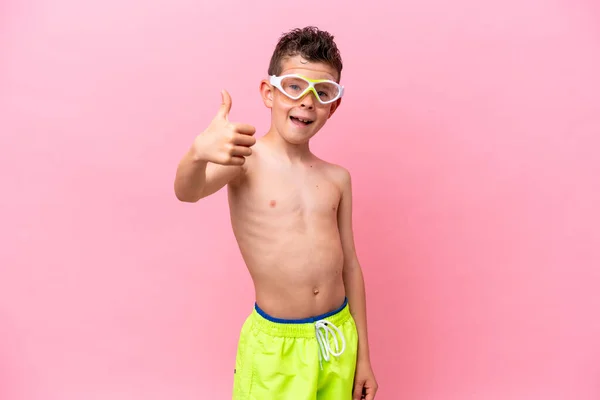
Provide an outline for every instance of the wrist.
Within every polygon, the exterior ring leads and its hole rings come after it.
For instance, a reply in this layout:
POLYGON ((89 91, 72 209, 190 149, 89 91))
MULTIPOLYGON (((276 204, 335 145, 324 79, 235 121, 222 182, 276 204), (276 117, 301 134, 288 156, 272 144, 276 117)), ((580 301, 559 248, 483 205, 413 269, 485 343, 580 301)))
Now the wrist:
POLYGON ((360 351, 360 349, 357 355, 357 359, 359 362, 363 362, 370 363, 370 355, 368 351, 369 350, 366 350, 360 351))

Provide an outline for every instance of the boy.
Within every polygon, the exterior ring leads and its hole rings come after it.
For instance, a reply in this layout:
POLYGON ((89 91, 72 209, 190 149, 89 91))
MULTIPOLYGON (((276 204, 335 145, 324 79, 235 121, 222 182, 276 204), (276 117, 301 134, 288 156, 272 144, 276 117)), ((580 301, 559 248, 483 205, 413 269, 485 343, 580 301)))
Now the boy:
POLYGON ((291 30, 281 37, 272 56, 268 72, 270 77, 261 82, 260 93, 265 106, 271 110, 271 128, 257 141, 254 126, 228 121, 232 98, 223 90, 221 108, 207 129, 196 138, 178 166, 174 184, 176 196, 180 201, 195 202, 216 192, 227 185, 232 228, 255 287, 256 302, 253 310, 241 329, 235 365, 233 399, 286 400, 324 399, 343 400, 374 399, 378 387, 371 367, 368 342, 364 281, 355 251, 352 227, 352 196, 350 175, 346 169, 319 159, 309 150, 309 141, 324 125, 340 105, 344 89, 339 85, 342 66, 341 57, 331 34, 313 27, 291 30))

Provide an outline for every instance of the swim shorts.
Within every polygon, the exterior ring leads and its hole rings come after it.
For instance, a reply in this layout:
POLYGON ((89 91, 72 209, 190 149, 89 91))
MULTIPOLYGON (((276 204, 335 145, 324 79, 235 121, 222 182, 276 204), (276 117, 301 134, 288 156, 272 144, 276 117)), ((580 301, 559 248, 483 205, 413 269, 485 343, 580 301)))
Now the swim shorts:
POLYGON ((350 312, 347 298, 341 307, 331 312, 316 317, 298 320, 278 319, 268 315, 256 305, 253 311, 243 324, 239 339, 234 373, 233 400, 320 400, 324 399, 351 400, 356 363, 358 338, 355 322, 350 312))

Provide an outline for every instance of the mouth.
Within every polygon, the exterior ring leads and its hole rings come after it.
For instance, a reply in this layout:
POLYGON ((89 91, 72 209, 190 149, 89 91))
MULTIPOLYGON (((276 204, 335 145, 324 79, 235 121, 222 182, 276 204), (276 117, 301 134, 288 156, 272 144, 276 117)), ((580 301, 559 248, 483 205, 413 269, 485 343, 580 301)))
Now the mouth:
POLYGON ((295 116, 290 116, 290 120, 297 125, 303 126, 307 126, 313 123, 314 121, 309 119, 294 117, 295 116))

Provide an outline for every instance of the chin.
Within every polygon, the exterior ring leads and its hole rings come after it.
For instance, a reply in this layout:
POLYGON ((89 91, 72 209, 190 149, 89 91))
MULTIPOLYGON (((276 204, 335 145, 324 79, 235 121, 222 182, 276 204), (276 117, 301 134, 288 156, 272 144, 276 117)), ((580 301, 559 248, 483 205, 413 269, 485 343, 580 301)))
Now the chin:
POLYGON ((284 140, 289 143, 295 145, 301 145, 309 143, 310 139, 314 136, 314 133, 310 134, 301 134, 290 132, 285 132, 285 133, 281 135, 284 140))

